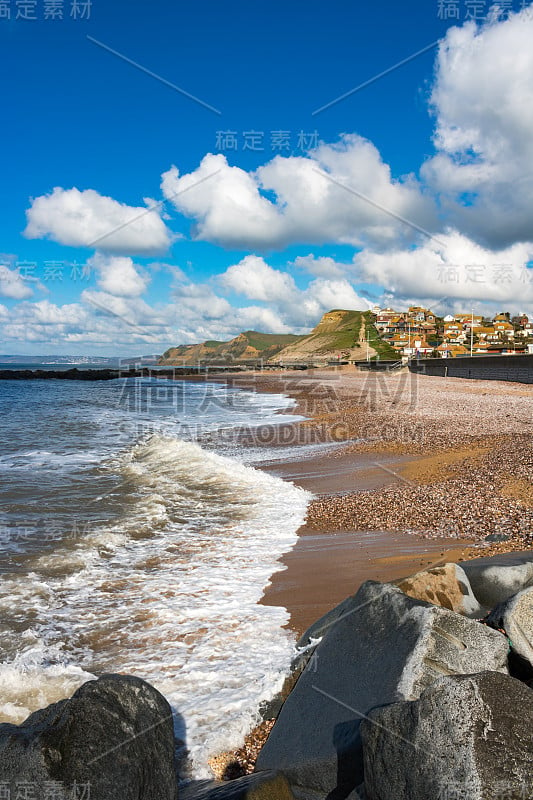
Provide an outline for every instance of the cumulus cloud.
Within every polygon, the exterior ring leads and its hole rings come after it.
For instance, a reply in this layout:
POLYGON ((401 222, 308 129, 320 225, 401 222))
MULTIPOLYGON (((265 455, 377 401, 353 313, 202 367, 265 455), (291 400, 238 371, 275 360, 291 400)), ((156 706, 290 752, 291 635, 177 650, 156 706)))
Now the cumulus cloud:
MULTIPOLYGON (((299 289, 289 273, 272 267, 261 257, 249 256, 237 264, 229 267, 219 278, 221 285, 250 299, 268 303, 285 330, 304 329, 315 325, 322 314, 334 308, 359 310, 368 307, 367 301, 358 295, 347 279, 329 278, 317 278, 309 283, 305 289, 299 289)), ((276 332, 282 332, 280 327, 276 332)))
POLYGON ((11 270, 8 266, 0 264, 0 295, 6 297, 18 300, 24 299, 33 295, 33 291, 27 284, 17 270, 11 270))
POLYGON ((315 257, 311 254, 305 256, 298 256, 293 263, 294 268, 301 269, 317 277, 338 278, 344 278, 350 266, 336 262, 332 257, 315 257))
POLYGON ((221 276, 221 282, 225 287, 253 300, 268 302, 274 302, 282 300, 296 291, 296 287, 293 279, 289 274, 272 268, 260 257, 253 255, 248 255, 240 263, 230 266, 226 272, 221 276))
POLYGON ((207 154, 194 172, 180 176, 179 170, 174 166, 162 176, 162 192, 180 212, 194 220, 193 234, 196 238, 218 243, 229 248, 263 250, 278 249, 297 242, 321 243, 342 242, 360 246, 366 244, 385 247, 399 240, 412 241, 420 228, 435 227, 435 218, 433 204, 412 175, 396 181, 373 144, 359 135, 342 135, 337 144, 322 144, 306 157, 276 157, 251 174, 238 167, 231 167, 223 154, 207 154))
POLYGON ((479 29, 474 23, 449 29, 439 48, 431 103, 436 117, 435 144, 438 153, 423 166, 422 175, 430 186, 441 195, 441 202, 448 219, 454 226, 492 248, 499 249, 520 241, 533 241, 533 170, 533 17, 530 7, 504 20, 493 19, 479 29))
POLYGON ((468 301, 467 307, 471 307, 472 303, 487 302, 516 309, 517 303, 531 307, 533 303, 533 270, 528 268, 528 262, 533 256, 533 244, 519 243, 498 251, 486 249, 457 231, 451 231, 439 237, 439 243, 433 240, 416 249, 392 251, 386 254, 368 250, 359 252, 354 258, 354 265, 360 278, 383 285, 394 298, 429 298, 440 301, 468 301))
POLYGON ((80 191, 76 188, 66 190, 57 186, 52 193, 35 198, 26 213, 27 221, 25 236, 32 239, 48 238, 61 244, 76 247, 97 247, 101 250, 114 253, 148 256, 165 252, 172 242, 172 235, 162 219, 153 201, 145 199, 146 207, 131 207, 105 196, 91 189, 80 191))
POLYGON ((98 284, 104 291, 112 295, 130 297, 141 295, 146 289, 150 279, 146 273, 135 266, 131 258, 97 253, 87 261, 90 268, 94 269, 98 276, 98 284))

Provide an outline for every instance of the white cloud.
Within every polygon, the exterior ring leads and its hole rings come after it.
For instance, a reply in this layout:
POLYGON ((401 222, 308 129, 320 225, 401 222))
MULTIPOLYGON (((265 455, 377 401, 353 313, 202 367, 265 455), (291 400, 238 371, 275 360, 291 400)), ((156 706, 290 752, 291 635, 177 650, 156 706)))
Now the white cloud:
POLYGON ((227 288, 256 301, 269 302, 276 302, 288 297, 296 292, 296 287, 293 279, 289 274, 272 268, 260 257, 253 255, 248 255, 239 263, 229 267, 221 277, 222 284, 227 288))
POLYGON ((315 257, 311 254, 305 256, 298 256, 293 263, 294 267, 304 270, 310 274, 320 277, 335 278, 344 278, 350 265, 340 264, 330 257, 315 257))
POLYGON ((506 247, 515 242, 533 240, 533 88, 533 15, 529 8, 502 21, 493 20, 479 29, 472 23, 449 29, 439 49, 431 101, 436 117, 435 143, 438 153, 423 166, 422 174, 433 189, 441 193, 442 204, 450 222, 467 234, 495 249, 506 247))
MULTIPOLYGON (((220 283, 227 288, 250 299, 262 302, 268 302, 270 309, 276 314, 279 325, 283 325, 285 330, 304 329, 315 325, 323 313, 334 308, 359 310, 367 307, 367 302, 356 293, 352 285, 345 279, 334 279, 318 278, 310 282, 305 289, 299 289, 290 274, 285 271, 273 268, 258 256, 247 256, 239 263, 228 268, 219 278, 220 283)), ((276 332, 282 332, 279 326, 276 332)))
POLYGON ((0 295, 6 297, 19 300, 27 298, 33 295, 33 291, 25 282, 20 273, 16 270, 11 270, 5 265, 0 265, 0 295))
POLYGON ((491 302, 516 309, 517 304, 533 305, 533 271, 526 268, 527 263, 533 256, 533 244, 517 244, 499 251, 494 251, 484 248, 457 231, 451 231, 440 236, 438 242, 433 240, 416 249, 392 251, 386 254, 366 250, 355 255, 354 264, 360 278, 383 285, 396 298, 432 298, 436 300, 491 302))
POLYGON ((141 295, 146 289, 150 279, 146 273, 140 271, 129 257, 112 256, 96 252, 86 263, 98 273, 98 285, 106 292, 112 295, 130 297, 141 295))
POLYGON ((61 244, 76 247, 95 247, 108 252, 124 254, 150 255, 166 252, 172 241, 172 234, 164 223, 153 201, 145 199, 146 207, 130 207, 91 189, 80 191, 76 188, 66 190, 57 186, 52 193, 35 198, 26 213, 27 221, 25 236, 29 238, 49 238, 61 244))
POLYGON ((342 242, 359 246, 365 244, 383 247, 400 240, 412 241, 417 235, 416 226, 424 228, 436 225, 432 200, 424 196, 413 175, 396 181, 373 144, 358 135, 344 135, 336 145, 322 144, 307 157, 276 157, 253 173, 229 165, 222 154, 207 154, 194 172, 181 176, 175 166, 162 175, 162 192, 178 210, 195 221, 193 234, 196 238, 215 242, 227 247, 241 249, 278 249, 297 242, 323 243, 342 242))

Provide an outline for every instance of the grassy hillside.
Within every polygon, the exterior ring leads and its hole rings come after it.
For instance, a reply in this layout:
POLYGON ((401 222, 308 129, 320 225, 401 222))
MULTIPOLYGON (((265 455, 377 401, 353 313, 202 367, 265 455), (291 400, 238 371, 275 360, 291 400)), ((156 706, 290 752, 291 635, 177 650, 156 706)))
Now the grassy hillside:
POLYGON ((345 357, 356 357, 362 352, 361 339, 363 334, 364 320, 364 312, 335 309, 325 314, 319 323, 308 336, 300 337, 299 341, 290 345, 280 352, 273 360, 296 360, 304 360, 319 356, 324 358, 345 357))
POLYGON ((227 342, 223 342, 212 340, 193 345, 181 345, 169 349, 163 354, 158 363, 162 365, 188 365, 200 362, 209 362, 221 364, 228 364, 238 361, 253 361, 261 359, 266 360, 274 356, 288 345, 292 344, 303 337, 291 334, 269 334, 253 331, 247 331, 227 342))
POLYGON ((366 338, 368 334, 369 356, 373 358, 394 359, 398 357, 394 350, 379 337, 370 312, 335 309, 325 314, 317 325, 308 335, 302 336, 291 334, 268 334, 255 331, 245 331, 226 343, 213 340, 193 345, 182 345, 168 349, 159 360, 160 365, 190 365, 200 363, 225 364, 262 361, 279 362, 348 359, 365 360, 367 353, 366 338))
POLYGON ((381 338, 378 331, 373 323, 373 318, 371 312, 365 312, 366 330, 369 335, 369 344, 376 352, 380 359, 389 360, 397 360, 400 358, 398 354, 390 344, 381 338))

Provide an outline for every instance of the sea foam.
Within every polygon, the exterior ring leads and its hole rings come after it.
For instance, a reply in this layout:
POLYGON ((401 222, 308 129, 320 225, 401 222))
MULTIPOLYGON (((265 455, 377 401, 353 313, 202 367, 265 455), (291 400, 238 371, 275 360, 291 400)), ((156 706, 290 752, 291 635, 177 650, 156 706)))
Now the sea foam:
POLYGON ((8 623, 0 640, 10 656, 0 667, 0 682, 3 698, 0 714, 3 721, 20 722, 29 712, 70 693, 93 675, 111 671, 135 674, 149 681, 166 696, 176 713, 176 733, 187 741, 194 776, 208 776, 208 756, 237 745, 255 720, 258 704, 280 688, 294 649, 294 637, 282 627, 289 621, 286 609, 257 604, 281 555, 295 545, 297 528, 302 524, 310 495, 292 484, 173 436, 156 435, 102 464, 102 470, 118 475, 124 513, 111 524, 93 524, 33 561, 31 574, 6 576, 0 591, 0 605, 8 612, 8 623))

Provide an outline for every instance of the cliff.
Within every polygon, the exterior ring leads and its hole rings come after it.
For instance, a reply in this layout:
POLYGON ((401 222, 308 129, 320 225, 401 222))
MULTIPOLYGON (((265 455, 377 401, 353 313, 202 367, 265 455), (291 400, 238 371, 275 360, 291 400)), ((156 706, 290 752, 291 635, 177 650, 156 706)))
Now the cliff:
POLYGON ((159 365, 180 366, 202 363, 227 364, 245 362, 269 361, 275 363, 282 361, 289 362, 314 360, 353 359, 364 360, 368 356, 373 358, 377 354, 385 358, 397 357, 390 347, 380 339, 369 312, 342 310, 333 310, 324 314, 318 325, 308 334, 301 336, 290 334, 267 334, 248 330, 228 342, 208 341, 191 345, 181 345, 170 348, 159 359, 159 365))
POLYGON ((208 362, 219 364, 230 364, 236 362, 257 361, 261 359, 266 361, 273 357, 287 346, 296 342, 302 337, 291 334, 267 334, 254 331, 246 331, 229 341, 225 342, 211 340, 192 345, 181 345, 168 349, 159 360, 159 365, 173 365, 180 366, 208 362))

